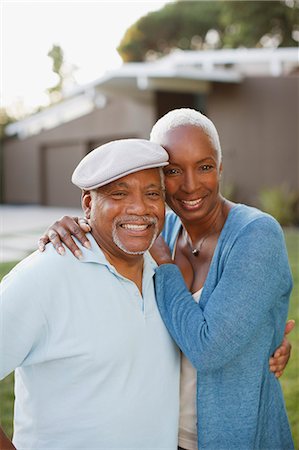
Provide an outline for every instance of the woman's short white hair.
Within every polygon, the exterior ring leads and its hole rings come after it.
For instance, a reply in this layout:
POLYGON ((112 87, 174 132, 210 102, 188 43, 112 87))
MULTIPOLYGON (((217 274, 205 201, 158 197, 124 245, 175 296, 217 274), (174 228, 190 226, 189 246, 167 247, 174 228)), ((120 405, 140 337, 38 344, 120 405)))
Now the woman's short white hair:
POLYGON ((151 131, 150 140, 158 144, 162 145, 163 139, 167 132, 180 126, 189 125, 195 126, 201 129, 208 137, 212 145, 216 152, 218 161, 217 162, 219 167, 222 159, 222 154, 220 142, 217 130, 213 122, 207 117, 198 111, 187 108, 181 108, 170 111, 160 118, 154 125, 151 131))

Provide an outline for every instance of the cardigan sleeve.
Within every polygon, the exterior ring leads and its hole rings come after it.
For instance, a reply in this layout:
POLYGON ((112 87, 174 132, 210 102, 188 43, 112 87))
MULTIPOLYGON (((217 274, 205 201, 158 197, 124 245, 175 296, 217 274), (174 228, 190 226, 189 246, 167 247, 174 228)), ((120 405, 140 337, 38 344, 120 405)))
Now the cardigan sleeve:
MULTIPOLYGON (((292 286, 292 282, 282 230, 278 224, 270 217, 262 217, 243 227, 227 255, 222 273, 219 277, 218 282, 208 300, 204 309, 195 303, 185 284, 179 269, 175 265, 167 264, 160 266, 156 272, 155 279, 157 302, 161 315, 170 333, 180 348, 199 372, 205 372, 218 369, 228 363, 240 353, 245 350, 247 345, 265 321, 273 321, 279 314, 281 320, 275 323, 285 324, 289 297, 292 286)), ((282 339, 283 329, 278 330, 282 339)))

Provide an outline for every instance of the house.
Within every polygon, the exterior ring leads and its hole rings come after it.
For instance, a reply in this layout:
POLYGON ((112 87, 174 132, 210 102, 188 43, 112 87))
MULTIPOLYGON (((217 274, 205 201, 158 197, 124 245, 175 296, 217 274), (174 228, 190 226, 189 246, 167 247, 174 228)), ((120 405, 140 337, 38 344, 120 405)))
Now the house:
POLYGON ((298 192, 299 156, 298 146, 299 102, 299 81, 298 72, 299 54, 297 48, 280 48, 276 49, 246 49, 203 51, 176 51, 158 61, 142 63, 128 63, 87 85, 78 87, 60 103, 20 121, 9 125, 6 130, 8 137, 3 144, 3 199, 5 203, 26 203, 57 206, 80 206, 80 196, 78 189, 70 183, 71 173, 81 158, 95 147, 110 140, 129 137, 147 138, 154 121, 169 110, 179 107, 192 107, 208 115, 215 123, 219 133, 223 151, 224 175, 224 185, 234 185, 238 200, 257 205, 259 191, 264 187, 272 187, 284 184, 298 192))

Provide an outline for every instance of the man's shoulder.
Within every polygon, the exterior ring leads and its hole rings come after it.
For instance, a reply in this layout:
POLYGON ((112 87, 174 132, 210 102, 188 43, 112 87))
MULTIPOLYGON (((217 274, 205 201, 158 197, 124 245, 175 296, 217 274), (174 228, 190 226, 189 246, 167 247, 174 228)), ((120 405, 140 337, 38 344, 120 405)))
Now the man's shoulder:
POLYGON ((64 268, 69 265, 76 264, 76 258, 68 254, 62 256, 58 255, 52 245, 49 243, 43 253, 37 250, 19 262, 9 273, 4 279, 10 278, 20 280, 34 281, 43 280, 43 284, 53 277, 57 280, 57 276, 62 273, 64 268))

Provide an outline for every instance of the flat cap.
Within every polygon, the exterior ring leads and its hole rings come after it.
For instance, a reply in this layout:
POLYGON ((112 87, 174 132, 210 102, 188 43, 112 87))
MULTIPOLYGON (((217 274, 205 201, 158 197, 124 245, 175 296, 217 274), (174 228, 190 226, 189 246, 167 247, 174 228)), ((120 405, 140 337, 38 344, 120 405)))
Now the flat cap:
POLYGON ((164 148, 157 144, 143 139, 122 139, 109 142, 96 148, 84 157, 73 172, 72 179, 72 183, 84 190, 96 189, 129 174, 146 169, 160 167, 168 165, 168 155, 164 148))

